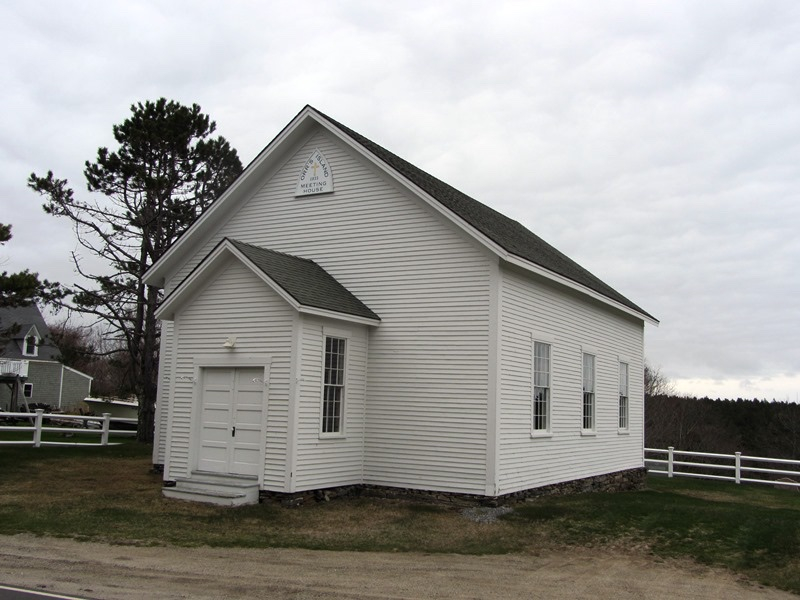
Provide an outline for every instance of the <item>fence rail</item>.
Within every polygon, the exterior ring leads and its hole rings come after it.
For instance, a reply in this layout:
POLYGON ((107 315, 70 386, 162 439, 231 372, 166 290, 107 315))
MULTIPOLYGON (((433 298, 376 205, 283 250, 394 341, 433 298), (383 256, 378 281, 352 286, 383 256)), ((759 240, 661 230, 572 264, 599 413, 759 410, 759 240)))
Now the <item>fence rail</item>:
POLYGON ((665 475, 671 478, 679 476, 734 481, 738 484, 743 483, 758 483, 800 488, 800 460, 793 460, 741 455, 741 451, 733 454, 722 454, 675 450, 673 446, 666 449, 645 448, 645 464, 648 469, 648 473, 665 475), (795 466, 794 470, 783 468, 768 468, 761 466, 755 466, 750 463, 795 466), (769 479, 758 478, 749 474, 761 474, 785 477, 769 479), (666 455, 666 458, 648 458, 648 454, 666 455), (706 471, 724 471, 730 474, 714 474, 706 471), (676 460, 676 456, 682 458, 701 460, 676 460), (708 462, 709 459, 724 462, 708 462), (788 478, 793 476, 795 480, 788 478))
POLYGON ((36 447, 49 446, 99 446, 118 445, 118 442, 109 442, 110 435, 119 436, 136 436, 136 430, 126 429, 111 429, 111 423, 137 424, 137 419, 113 417, 108 413, 104 413, 100 416, 73 415, 59 414, 45 414, 43 410, 37 409, 35 413, 23 412, 0 412, 0 423, 8 418, 29 420, 32 424, 28 426, 14 426, 0 425, 0 432, 32 432, 32 440, 0 440, 0 446, 32 446, 36 447), (84 435, 100 435, 100 442, 87 443, 77 442, 43 441, 41 435, 45 432, 66 433, 84 435), (45 426, 45 420, 54 423, 83 422, 83 427, 45 426), (88 426, 96 423, 94 428, 88 426))

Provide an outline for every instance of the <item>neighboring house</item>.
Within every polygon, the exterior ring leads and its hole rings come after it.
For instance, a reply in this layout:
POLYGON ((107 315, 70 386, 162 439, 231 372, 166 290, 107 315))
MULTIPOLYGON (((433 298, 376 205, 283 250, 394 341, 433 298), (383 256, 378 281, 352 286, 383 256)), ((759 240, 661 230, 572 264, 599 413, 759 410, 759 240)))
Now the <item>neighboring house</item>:
POLYGON ((59 360, 60 352, 53 342, 48 328, 38 307, 34 303, 27 306, 12 308, 0 308, 0 368, 0 410, 16 411, 30 404, 48 404, 52 409, 75 410, 83 399, 90 395, 92 377, 62 364, 59 360))
POLYGON ((312 108, 306 106, 148 272, 145 282, 165 288, 166 297, 157 314, 163 323, 154 463, 164 465, 166 495, 231 504, 256 500, 258 493, 280 495, 347 486, 376 486, 492 498, 577 480, 638 480, 643 468, 643 324, 658 324, 652 316, 516 222, 474 200, 312 108))

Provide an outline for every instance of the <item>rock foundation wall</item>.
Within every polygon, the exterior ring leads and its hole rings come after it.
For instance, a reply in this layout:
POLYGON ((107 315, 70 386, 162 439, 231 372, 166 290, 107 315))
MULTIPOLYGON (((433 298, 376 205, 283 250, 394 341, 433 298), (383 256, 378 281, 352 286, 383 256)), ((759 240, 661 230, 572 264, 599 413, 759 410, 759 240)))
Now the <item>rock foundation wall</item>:
POLYGON ((288 494, 261 490, 260 501, 274 501, 290 507, 300 506, 306 503, 328 501, 333 499, 351 497, 366 497, 408 500, 461 507, 480 506, 499 506, 513 504, 546 495, 566 495, 591 492, 614 492, 638 490, 644 487, 646 469, 642 467, 524 490, 496 497, 370 485, 355 485, 336 487, 288 494))

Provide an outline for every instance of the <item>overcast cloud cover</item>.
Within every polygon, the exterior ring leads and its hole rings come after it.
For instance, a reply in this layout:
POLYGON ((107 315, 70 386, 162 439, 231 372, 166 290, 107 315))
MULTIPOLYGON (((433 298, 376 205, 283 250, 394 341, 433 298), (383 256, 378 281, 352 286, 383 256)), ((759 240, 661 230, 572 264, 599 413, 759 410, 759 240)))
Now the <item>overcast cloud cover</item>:
POLYGON ((0 222, 13 223, 14 238, 0 250, 3 270, 30 268, 50 280, 75 281, 68 254, 76 247, 69 224, 42 212, 40 198, 25 187, 28 174, 52 171, 84 194, 83 162, 95 159, 98 146, 114 146, 111 127, 128 117, 131 103, 162 97, 201 105, 247 164, 306 103, 312 105, 470 195, 521 222, 661 320, 661 327, 646 327, 646 356, 684 392, 715 397, 754 397, 796 401, 800 392, 800 276, 800 1, 681 1, 369 2, 365 0, 282 2, 79 2, 7 0, 0 5, 0 81, 0 222))

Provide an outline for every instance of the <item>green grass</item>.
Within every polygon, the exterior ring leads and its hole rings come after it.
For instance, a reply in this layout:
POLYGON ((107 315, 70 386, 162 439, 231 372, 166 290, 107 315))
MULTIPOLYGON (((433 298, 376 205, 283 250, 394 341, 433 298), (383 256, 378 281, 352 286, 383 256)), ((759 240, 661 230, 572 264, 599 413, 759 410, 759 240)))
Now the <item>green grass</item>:
POLYGON ((151 448, 136 443, 104 448, 0 448, 0 534, 28 533, 117 543, 265 547, 293 547, 329 550, 447 552, 472 554, 533 553, 572 546, 590 546, 651 553, 661 557, 690 558, 705 564, 725 567, 759 582, 800 593, 800 492, 763 486, 744 486, 699 480, 651 478, 646 491, 614 494, 590 494, 562 497, 544 497, 516 506, 514 511, 492 524, 473 523, 450 508, 390 500, 354 498, 287 509, 273 503, 231 509, 169 500, 161 495, 161 475, 149 472, 151 448))

